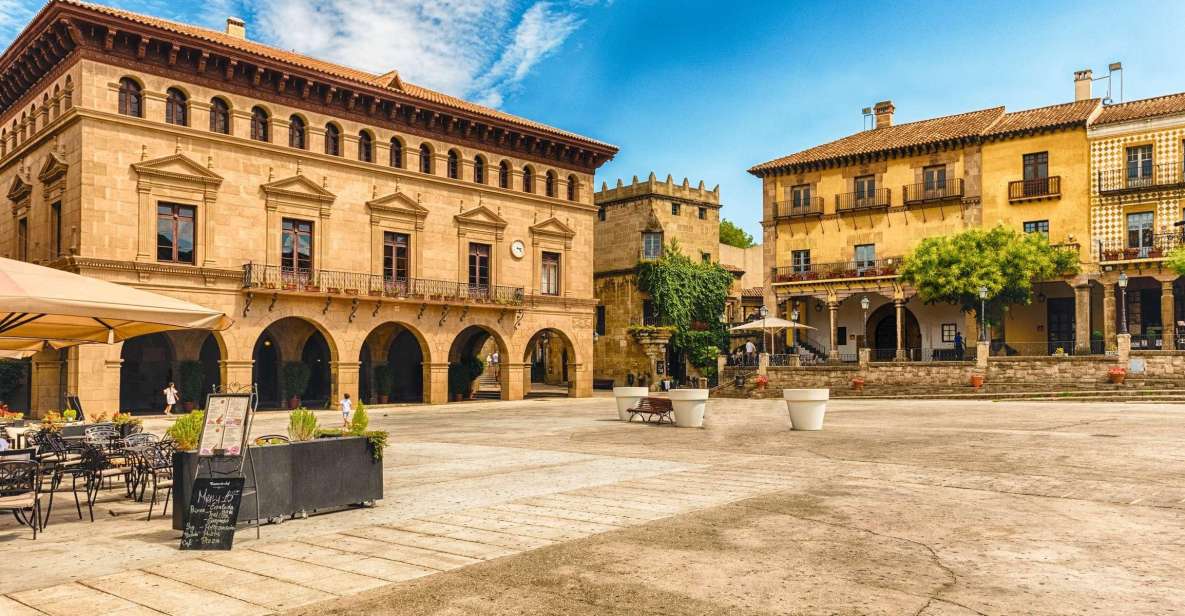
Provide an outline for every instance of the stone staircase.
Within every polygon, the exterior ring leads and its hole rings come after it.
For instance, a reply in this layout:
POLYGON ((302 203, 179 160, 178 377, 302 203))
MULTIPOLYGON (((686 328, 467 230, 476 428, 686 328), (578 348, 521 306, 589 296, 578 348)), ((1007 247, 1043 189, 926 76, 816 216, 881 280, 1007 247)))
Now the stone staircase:
MULTIPOLYGON (((969 385, 882 385, 868 384, 860 391, 847 388, 833 388, 830 395, 834 399, 948 399, 1013 401, 1164 402, 1185 402, 1185 379, 1157 379, 1129 378, 1123 385, 1117 385, 1106 382, 1033 383, 1029 382, 991 382, 976 390, 969 385)), ((759 390, 750 382, 738 390, 733 384, 726 384, 713 392, 715 396, 733 398, 777 399, 781 397, 781 389, 759 390)))

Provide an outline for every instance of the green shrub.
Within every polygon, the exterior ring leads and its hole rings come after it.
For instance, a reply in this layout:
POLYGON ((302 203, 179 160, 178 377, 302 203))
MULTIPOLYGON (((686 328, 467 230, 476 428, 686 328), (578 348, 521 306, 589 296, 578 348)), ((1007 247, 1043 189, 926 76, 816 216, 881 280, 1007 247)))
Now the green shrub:
POLYGON ((74 409, 67 409, 62 412, 63 418, 69 422, 74 422, 77 418, 77 411, 74 409))
POLYGON ((327 429, 318 429, 316 432, 316 438, 337 438, 349 436, 360 436, 366 438, 375 461, 381 460, 383 456, 383 451, 387 445, 388 439, 388 432, 384 431, 366 431, 359 433, 347 433, 339 428, 331 428, 327 429))
POLYGON ((350 421, 349 430, 350 434, 359 435, 367 430, 369 423, 369 418, 364 404, 359 401, 353 413, 350 421))
POLYGON ((318 425, 317 419, 314 412, 302 407, 291 412, 288 433, 289 438, 293 441, 308 441, 313 440, 316 436, 318 425))
POLYGON ((204 368, 200 361, 192 360, 182 361, 179 367, 179 385, 181 401, 197 403, 200 399, 204 380, 204 368))
POLYGON ((302 362, 296 361, 290 361, 284 363, 282 370, 282 377, 285 395, 290 398, 303 396, 308 386, 311 374, 309 366, 302 362))
POLYGON ((181 417, 166 430, 166 435, 170 437, 176 442, 178 451, 192 451, 197 449, 204 422, 204 411, 195 410, 181 417))

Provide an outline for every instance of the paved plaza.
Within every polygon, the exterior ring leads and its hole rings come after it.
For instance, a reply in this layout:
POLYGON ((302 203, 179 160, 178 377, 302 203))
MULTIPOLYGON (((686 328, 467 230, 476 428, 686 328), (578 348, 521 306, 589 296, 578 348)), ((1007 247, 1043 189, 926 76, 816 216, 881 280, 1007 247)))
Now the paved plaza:
MULTIPOLYGON (((1171 614, 1185 607, 1185 479, 1185 412, 1171 405, 857 400, 832 402, 823 433, 791 432, 781 401, 711 400, 706 430, 620 423, 609 397, 374 409, 371 426, 392 432, 385 458, 385 498, 376 506, 264 526, 262 540, 240 530, 233 552, 181 552, 167 518, 145 520, 147 504, 129 503, 114 489, 97 506, 95 523, 79 523, 69 498, 56 501, 50 527, 36 541, 9 519, 0 524, 0 553, 9 574, 0 579, 0 614, 398 614, 919 614, 1171 614)), ((267 412, 256 421, 256 433, 283 432, 288 415, 267 412)), ((167 422, 153 417, 145 427, 160 433, 167 422)))

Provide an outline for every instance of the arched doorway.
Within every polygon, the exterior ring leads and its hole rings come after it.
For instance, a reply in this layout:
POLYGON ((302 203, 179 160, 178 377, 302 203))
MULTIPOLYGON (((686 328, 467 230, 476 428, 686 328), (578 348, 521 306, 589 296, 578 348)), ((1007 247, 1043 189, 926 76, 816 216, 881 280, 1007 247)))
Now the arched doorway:
POLYGON ((558 329, 548 328, 535 333, 527 344, 523 362, 528 365, 528 378, 524 391, 525 395, 533 397, 560 396, 568 396, 571 390, 569 363, 574 359, 574 351, 568 337, 558 329))
POLYGON ((202 344, 199 356, 199 361, 202 365, 203 379, 201 394, 198 403, 204 406, 206 394, 222 384, 221 373, 221 349, 216 338, 213 334, 208 334, 202 344))
POLYGON ((402 402, 422 402, 424 398, 424 365, 428 351, 418 331, 403 323, 389 322, 378 326, 367 335, 363 345, 360 372, 360 381, 368 385, 360 388, 360 394, 369 403, 402 402))
MULTIPOLYGON (((872 342, 871 349, 872 360, 885 361, 894 359, 896 355, 897 343, 896 315, 894 303, 890 302, 879 307, 870 315, 866 325, 871 330, 872 334, 868 339, 872 342)), ((916 318, 908 308, 903 308, 904 342, 907 355, 920 353, 921 337, 920 327, 916 318)))
POLYGON ((503 384, 510 378, 517 378, 505 371, 503 365, 507 356, 505 344, 493 331, 481 326, 474 325, 466 328, 457 335, 450 348, 449 357, 449 379, 448 384, 449 400, 484 398, 501 398, 505 390, 503 384))
POLYGON ((172 346, 164 334, 156 333, 129 339, 124 342, 121 352, 120 381, 120 410, 131 411, 162 411, 165 405, 165 399, 162 392, 168 383, 175 380, 173 366, 175 357, 172 346))
POLYGON ((423 402, 423 354, 420 343, 409 330, 404 329, 395 336, 388 350, 387 363, 388 368, 391 372, 391 382, 392 386, 390 397, 392 401, 407 402, 423 402))
POLYGON ((325 408, 332 396, 333 388, 330 364, 335 358, 334 346, 317 325, 299 317, 285 317, 271 324, 260 334, 253 351, 253 376, 260 389, 260 407, 284 408, 293 397, 298 397, 301 405, 311 408, 325 408))
POLYGON ((278 408, 283 406, 279 384, 279 368, 280 362, 278 346, 274 338, 269 332, 265 331, 256 342, 253 352, 253 372, 252 377, 259 390, 259 407, 264 408, 278 408))

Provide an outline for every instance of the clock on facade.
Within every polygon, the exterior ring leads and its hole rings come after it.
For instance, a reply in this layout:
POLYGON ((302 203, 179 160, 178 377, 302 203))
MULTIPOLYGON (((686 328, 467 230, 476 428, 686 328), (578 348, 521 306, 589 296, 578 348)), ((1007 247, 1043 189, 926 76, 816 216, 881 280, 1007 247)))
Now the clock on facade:
POLYGON ((519 240, 515 240, 510 246, 510 251, 513 257, 517 259, 521 259, 525 254, 525 245, 523 241, 519 240))

